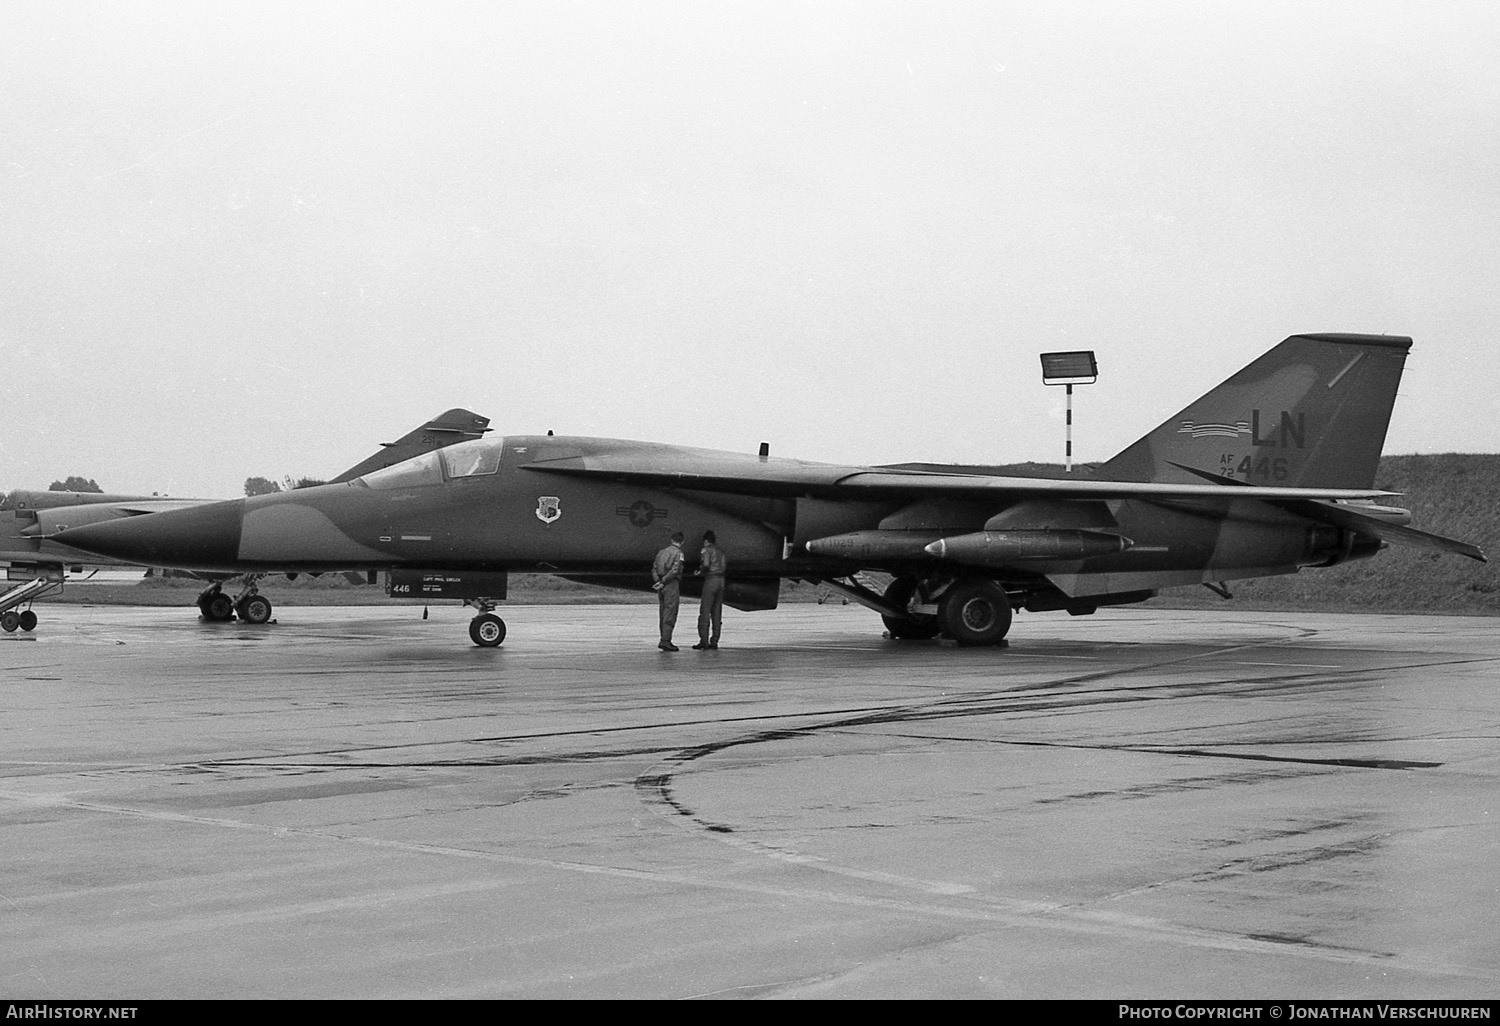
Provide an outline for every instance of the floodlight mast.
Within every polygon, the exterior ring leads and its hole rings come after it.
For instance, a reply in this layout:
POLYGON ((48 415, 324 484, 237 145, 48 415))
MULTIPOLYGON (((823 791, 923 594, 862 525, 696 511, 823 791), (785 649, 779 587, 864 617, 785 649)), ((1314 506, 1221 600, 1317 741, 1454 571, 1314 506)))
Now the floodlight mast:
POLYGON ((1092 384, 1097 381, 1098 371, 1094 351, 1065 351, 1040 354, 1044 385, 1066 385, 1065 471, 1071 473, 1072 468, 1072 397, 1074 384, 1092 384))

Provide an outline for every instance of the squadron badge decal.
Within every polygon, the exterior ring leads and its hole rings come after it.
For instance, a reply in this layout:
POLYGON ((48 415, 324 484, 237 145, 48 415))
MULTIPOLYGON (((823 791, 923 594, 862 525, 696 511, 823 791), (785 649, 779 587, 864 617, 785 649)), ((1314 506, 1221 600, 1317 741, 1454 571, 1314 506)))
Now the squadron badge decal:
POLYGON ((550 524, 561 518, 560 499, 556 496, 540 496, 535 514, 537 518, 545 524, 550 524))

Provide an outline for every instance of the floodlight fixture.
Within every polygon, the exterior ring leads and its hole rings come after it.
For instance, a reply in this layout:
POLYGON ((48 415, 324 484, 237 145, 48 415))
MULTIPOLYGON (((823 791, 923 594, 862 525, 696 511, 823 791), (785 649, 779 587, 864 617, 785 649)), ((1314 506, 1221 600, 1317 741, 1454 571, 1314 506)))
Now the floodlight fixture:
POLYGON ((1044 385, 1066 385, 1065 470, 1070 473, 1072 469, 1072 402, 1073 386, 1077 384, 1092 384, 1097 381, 1098 369, 1094 351, 1066 351, 1040 354, 1044 385))
POLYGON ((1041 359, 1044 385, 1052 385, 1092 384, 1098 379, 1097 363, 1094 351, 1067 351, 1041 354, 1041 359))

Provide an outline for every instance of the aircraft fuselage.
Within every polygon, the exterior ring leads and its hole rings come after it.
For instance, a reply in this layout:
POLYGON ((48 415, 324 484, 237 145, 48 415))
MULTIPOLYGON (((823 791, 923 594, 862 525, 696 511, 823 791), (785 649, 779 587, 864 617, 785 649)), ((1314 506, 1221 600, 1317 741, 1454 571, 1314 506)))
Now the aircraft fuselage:
MULTIPOLYGON (((494 449, 495 465, 473 474, 436 452, 354 481, 201 506, 189 518, 168 512, 130 524, 131 538, 114 542, 112 552, 131 561, 207 571, 266 572, 406 568, 557 573, 611 576, 643 572, 674 530, 684 532, 691 561, 705 529, 715 531, 737 577, 764 578, 835 575, 855 569, 931 569, 945 561, 914 547, 908 539, 941 538, 1012 523, 1023 531, 1056 530, 1044 507, 1023 497, 998 497, 992 504, 890 495, 868 502, 840 501, 807 494, 755 495, 677 488, 669 489, 601 477, 545 472, 548 463, 582 454, 645 447, 669 460, 674 447, 613 440, 513 435, 469 444, 494 449), (872 536, 863 547, 832 555, 808 551, 807 543, 849 531, 872 536)), ((1227 497, 1157 503, 1130 499, 1071 504, 1127 543, 1121 551, 1089 558, 1031 556, 1000 567, 996 577, 1021 581, 1046 574, 1129 575, 1290 567, 1323 560, 1341 544, 1330 532, 1250 500, 1227 497)), ((683 449, 684 462, 702 452, 683 449)))

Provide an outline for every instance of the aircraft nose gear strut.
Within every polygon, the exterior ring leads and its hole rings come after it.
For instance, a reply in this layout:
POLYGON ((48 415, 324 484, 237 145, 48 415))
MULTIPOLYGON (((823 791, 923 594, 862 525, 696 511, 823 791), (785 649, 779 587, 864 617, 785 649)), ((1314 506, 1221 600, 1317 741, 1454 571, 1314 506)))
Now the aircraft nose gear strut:
POLYGON ((222 582, 214 582, 198 596, 196 603, 204 619, 213 622, 226 622, 234 618, 234 603, 230 597, 222 593, 222 582))
POLYGON ((241 621, 250 624, 265 624, 271 619, 273 607, 269 599, 258 593, 258 581, 265 575, 253 574, 246 577, 245 586, 234 601, 234 608, 241 621))

